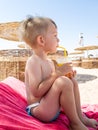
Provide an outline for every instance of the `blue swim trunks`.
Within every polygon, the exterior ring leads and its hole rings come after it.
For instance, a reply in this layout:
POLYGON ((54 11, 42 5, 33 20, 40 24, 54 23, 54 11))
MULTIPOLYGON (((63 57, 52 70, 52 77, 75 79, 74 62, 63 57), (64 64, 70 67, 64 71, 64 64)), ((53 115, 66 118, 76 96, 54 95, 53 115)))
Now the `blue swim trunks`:
MULTIPOLYGON (((26 112, 27 110, 28 115, 33 116, 31 113, 31 108, 37 107, 37 106, 41 103, 38 102, 34 103, 26 107, 26 112)), ((60 111, 58 111, 54 117, 54 118, 50 120, 50 122, 55 121, 58 117, 60 113, 60 111)))
POLYGON ((29 116, 30 114, 32 116, 31 112, 31 108, 32 108, 36 107, 41 103, 37 102, 35 103, 34 103, 26 107, 26 110, 29 116))

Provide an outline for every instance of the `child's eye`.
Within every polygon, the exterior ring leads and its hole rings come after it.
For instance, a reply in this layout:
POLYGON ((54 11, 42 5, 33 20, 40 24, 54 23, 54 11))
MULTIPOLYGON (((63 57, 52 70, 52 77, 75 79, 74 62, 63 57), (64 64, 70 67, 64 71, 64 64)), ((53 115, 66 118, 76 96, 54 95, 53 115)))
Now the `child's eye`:
POLYGON ((57 35, 53 35, 56 37, 57 37, 57 35))

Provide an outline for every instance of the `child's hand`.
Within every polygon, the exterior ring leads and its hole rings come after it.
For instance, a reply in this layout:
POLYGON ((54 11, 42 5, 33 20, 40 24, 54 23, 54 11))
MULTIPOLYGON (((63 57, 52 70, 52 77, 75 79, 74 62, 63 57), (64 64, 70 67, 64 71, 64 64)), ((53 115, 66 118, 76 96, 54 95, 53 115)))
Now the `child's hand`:
POLYGON ((54 64, 56 71, 56 73, 60 76, 66 76, 70 78, 77 76, 76 75, 76 70, 73 70, 72 67, 72 62, 63 64, 62 66, 59 66, 57 62, 54 60, 52 60, 54 64))
POLYGON ((66 74, 71 73, 71 75, 73 71, 72 68, 72 63, 66 63, 61 66, 56 66, 55 68, 56 72, 58 72, 62 75, 60 76, 65 76, 66 74))
POLYGON ((70 78, 71 78, 76 76, 76 70, 71 70, 73 71, 68 73, 64 76, 66 76, 70 78))

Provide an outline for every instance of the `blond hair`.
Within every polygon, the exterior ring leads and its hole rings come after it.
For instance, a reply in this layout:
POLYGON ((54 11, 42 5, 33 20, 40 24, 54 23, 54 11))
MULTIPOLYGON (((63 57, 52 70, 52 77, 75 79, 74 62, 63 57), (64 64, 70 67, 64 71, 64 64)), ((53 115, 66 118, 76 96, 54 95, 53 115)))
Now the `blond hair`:
POLYGON ((20 30, 21 34, 20 32, 21 38, 24 42, 25 42, 32 48, 34 48, 36 45, 36 40, 37 36, 41 35, 45 35, 49 26, 50 26, 50 23, 54 24, 57 29, 57 27, 55 23, 52 19, 45 17, 31 17, 27 18, 27 19, 22 21, 21 23, 20 30))

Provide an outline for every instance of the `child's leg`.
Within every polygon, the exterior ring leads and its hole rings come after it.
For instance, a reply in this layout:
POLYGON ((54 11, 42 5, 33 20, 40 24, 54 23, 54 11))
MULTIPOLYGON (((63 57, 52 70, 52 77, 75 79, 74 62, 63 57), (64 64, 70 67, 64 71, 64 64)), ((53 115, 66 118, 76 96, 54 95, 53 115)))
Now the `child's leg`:
POLYGON ((73 82, 72 84, 71 80, 64 76, 62 76, 55 80, 54 84, 53 85, 49 91, 41 101, 39 106, 33 109, 32 113, 38 118, 44 121, 48 121, 52 118, 49 117, 53 117, 57 111, 59 107, 59 105, 63 108, 64 112, 69 119, 70 121, 72 130, 87 130, 87 129, 84 125, 79 118, 77 113, 75 101, 73 87, 73 82))
POLYGON ((96 120, 90 119, 85 116, 84 117, 81 109, 80 96, 78 85, 77 81, 73 78, 70 80, 72 80, 74 87, 73 86, 74 90, 74 93, 76 105, 77 112, 81 121, 87 126, 94 127, 95 129, 97 125, 98 127, 98 124, 96 120))
POLYGON ((74 92, 75 102, 78 115, 82 122, 83 120, 81 108, 80 95, 80 94, 77 81, 73 78, 71 80, 73 83, 73 87, 74 91, 73 89, 74 92))
POLYGON ((72 81, 71 83, 69 79, 69 81, 67 80, 66 82, 66 80, 62 78, 61 80, 65 80, 61 82, 65 83, 64 84, 64 87, 60 98, 60 102, 63 109, 65 113, 68 117, 71 123, 71 129, 74 130, 87 130, 87 129, 82 123, 79 117, 77 112, 75 98, 74 94, 74 90, 73 86, 74 88, 72 81))

